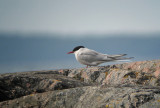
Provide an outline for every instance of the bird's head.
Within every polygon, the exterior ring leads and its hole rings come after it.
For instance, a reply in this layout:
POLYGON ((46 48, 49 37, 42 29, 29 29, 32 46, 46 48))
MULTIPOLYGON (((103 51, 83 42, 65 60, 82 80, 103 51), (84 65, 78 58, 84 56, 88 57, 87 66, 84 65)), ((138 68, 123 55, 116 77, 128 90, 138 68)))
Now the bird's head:
POLYGON ((78 46, 76 47, 71 51, 66 54, 69 54, 74 53, 74 52, 79 50, 81 48, 86 48, 83 46, 78 46))

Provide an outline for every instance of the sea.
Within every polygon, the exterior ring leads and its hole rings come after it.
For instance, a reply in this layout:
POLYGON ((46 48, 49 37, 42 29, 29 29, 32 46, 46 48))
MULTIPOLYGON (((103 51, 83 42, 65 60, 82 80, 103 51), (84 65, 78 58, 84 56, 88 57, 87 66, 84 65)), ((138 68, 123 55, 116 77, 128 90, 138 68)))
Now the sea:
MULTIPOLYGON (((133 62, 138 61, 160 59, 160 33, 140 34, 133 34, 135 33, 129 34, 77 34, 79 35, 73 34, 72 35, 66 34, 67 35, 62 34, 32 33, 0 33, 0 74, 4 73, 23 72, 31 71, 48 70, 64 69, 81 68, 85 66, 77 62, 73 54, 67 54, 67 52, 72 51, 74 47, 81 45, 91 49, 93 49, 99 52, 109 54, 128 54, 127 57, 134 57, 133 62)), ((101 64, 103 66, 113 64, 124 63, 122 62, 111 62, 107 63, 101 64)))

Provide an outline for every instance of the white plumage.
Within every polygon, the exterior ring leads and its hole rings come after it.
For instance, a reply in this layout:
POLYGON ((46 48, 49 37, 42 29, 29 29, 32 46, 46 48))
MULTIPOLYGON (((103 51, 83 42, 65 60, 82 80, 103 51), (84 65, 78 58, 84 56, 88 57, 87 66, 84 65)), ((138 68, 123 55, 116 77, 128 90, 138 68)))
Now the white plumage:
POLYGON ((96 66, 102 63, 112 61, 124 60, 133 58, 134 57, 127 58, 121 57, 127 55, 125 54, 113 55, 103 54, 90 49, 86 48, 82 46, 78 46, 74 48, 73 51, 72 51, 67 54, 73 53, 75 54, 76 60, 82 64, 89 66, 96 66))

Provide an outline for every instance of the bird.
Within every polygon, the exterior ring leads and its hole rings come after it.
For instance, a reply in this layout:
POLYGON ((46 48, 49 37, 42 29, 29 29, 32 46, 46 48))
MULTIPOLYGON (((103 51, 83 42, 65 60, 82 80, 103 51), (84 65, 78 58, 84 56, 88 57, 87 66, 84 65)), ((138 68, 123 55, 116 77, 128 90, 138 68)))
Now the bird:
POLYGON ((96 66, 103 63, 107 62, 116 61, 121 61, 129 59, 130 59, 134 58, 132 57, 127 58, 122 56, 126 56, 128 54, 123 54, 111 55, 100 53, 94 50, 86 48, 83 46, 78 46, 76 47, 71 51, 66 54, 75 54, 75 57, 78 62, 84 65, 86 65, 86 68, 88 68, 88 66, 96 66))

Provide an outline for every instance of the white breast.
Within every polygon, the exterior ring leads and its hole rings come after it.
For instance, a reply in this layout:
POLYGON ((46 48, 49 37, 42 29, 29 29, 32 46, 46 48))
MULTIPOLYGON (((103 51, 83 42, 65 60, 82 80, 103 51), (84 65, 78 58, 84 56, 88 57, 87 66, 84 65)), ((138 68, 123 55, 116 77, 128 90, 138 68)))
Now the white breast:
POLYGON ((82 64, 92 66, 99 65, 97 63, 92 61, 93 60, 89 58, 92 56, 88 55, 84 55, 85 52, 89 50, 86 48, 82 48, 80 49, 74 53, 75 55, 76 60, 82 64))
POLYGON ((90 65, 85 61, 85 58, 84 60, 82 56, 81 55, 82 51, 83 53, 83 48, 80 49, 74 53, 75 55, 76 60, 82 64, 86 65, 90 65))

